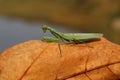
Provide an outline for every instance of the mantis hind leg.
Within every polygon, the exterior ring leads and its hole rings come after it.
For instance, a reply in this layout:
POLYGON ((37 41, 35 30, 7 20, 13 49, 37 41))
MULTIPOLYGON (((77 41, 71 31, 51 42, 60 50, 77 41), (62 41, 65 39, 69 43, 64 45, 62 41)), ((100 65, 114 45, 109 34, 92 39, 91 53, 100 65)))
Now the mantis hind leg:
POLYGON ((71 40, 76 44, 81 44, 79 43, 84 44, 90 48, 94 48, 92 46, 88 45, 85 41, 77 40, 71 40))

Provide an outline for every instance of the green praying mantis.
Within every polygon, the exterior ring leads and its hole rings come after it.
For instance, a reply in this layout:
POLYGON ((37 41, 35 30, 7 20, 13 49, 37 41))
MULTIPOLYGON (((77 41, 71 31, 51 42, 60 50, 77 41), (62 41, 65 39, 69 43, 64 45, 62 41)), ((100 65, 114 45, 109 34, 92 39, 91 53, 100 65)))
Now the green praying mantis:
MULTIPOLYGON (((43 37, 43 40, 49 42, 66 42, 75 44, 84 43, 88 42, 92 40, 97 39, 102 36, 104 35, 100 33, 63 33, 59 32, 52 28, 46 25, 43 25, 42 29, 44 33, 48 30, 49 30, 54 37, 43 37)), ((58 44, 59 48, 61 56, 62 56, 61 52, 60 43, 59 46, 58 44)))

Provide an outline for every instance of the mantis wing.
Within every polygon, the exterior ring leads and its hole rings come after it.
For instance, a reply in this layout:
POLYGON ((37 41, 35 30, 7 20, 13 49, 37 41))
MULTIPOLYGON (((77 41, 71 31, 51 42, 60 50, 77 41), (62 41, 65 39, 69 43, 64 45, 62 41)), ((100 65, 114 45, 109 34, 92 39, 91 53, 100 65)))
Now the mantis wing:
POLYGON ((100 33, 72 33, 74 34, 70 33, 66 33, 68 34, 62 34, 63 38, 67 39, 68 40, 87 40, 101 37, 102 36, 104 35, 100 33))

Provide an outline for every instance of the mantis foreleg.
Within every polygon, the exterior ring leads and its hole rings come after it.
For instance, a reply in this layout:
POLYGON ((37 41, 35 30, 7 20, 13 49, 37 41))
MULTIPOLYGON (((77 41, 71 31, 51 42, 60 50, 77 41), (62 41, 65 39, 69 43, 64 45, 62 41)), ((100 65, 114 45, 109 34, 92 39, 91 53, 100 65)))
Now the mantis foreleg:
MULTIPOLYGON (((43 39, 44 41, 53 42, 60 42, 62 40, 60 38, 50 37, 44 37, 43 39)), ((58 43, 58 47, 60 52, 60 55, 62 58, 62 54, 61 51, 62 53, 60 43, 58 43)))
POLYGON ((61 40, 59 38, 51 37, 43 37, 43 40, 49 42, 60 42, 61 40))

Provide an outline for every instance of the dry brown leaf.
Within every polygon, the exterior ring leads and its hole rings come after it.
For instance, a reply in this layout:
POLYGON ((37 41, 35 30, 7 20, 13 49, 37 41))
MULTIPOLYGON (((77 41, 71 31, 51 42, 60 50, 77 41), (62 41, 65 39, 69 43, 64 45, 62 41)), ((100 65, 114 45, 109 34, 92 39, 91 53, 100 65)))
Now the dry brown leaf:
POLYGON ((7 49, 0 54, 0 80, 119 80, 120 78, 120 46, 112 43, 107 40, 103 38, 102 37, 100 41, 95 41, 90 43, 84 44, 59 44, 61 45, 62 57, 60 57, 59 49, 58 47, 58 43, 49 43, 38 40, 32 40, 18 44, 14 46, 7 49))

